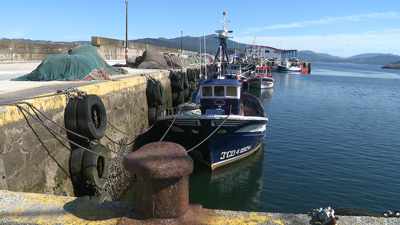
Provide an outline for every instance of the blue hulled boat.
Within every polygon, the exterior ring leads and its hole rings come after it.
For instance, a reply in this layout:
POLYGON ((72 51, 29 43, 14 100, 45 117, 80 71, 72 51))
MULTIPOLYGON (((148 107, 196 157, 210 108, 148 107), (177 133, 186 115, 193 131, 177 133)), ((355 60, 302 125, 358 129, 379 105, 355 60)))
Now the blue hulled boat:
MULTIPOLYGON (((171 141, 179 144, 186 148, 190 156, 210 166, 212 170, 241 159, 251 154, 259 149, 266 134, 266 127, 268 119, 265 114, 264 109, 260 101, 256 96, 245 93, 241 93, 241 82, 234 76, 224 76, 223 72, 218 72, 218 75, 212 73, 210 78, 200 81, 199 86, 196 91, 192 93, 192 102, 185 103, 178 106, 171 114, 160 117, 157 121, 154 128, 159 135, 163 135, 162 141, 171 141)), ((224 20, 224 29, 219 32, 220 48, 224 56, 227 56, 226 51, 226 40, 228 31, 225 28, 225 17, 224 20)), ((214 61, 213 70, 216 68, 214 61)), ((218 50, 216 58, 220 52, 218 50)))

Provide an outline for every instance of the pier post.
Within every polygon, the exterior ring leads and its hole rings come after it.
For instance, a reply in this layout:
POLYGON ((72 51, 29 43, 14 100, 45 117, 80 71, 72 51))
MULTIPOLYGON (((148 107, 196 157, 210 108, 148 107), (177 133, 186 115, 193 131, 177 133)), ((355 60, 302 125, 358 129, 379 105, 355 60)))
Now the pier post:
POLYGON ((148 144, 138 150, 127 155, 124 160, 124 166, 126 170, 137 175, 137 204, 133 204, 128 210, 127 215, 120 220, 119 224, 135 224, 138 220, 147 222, 151 224, 195 224, 201 222, 202 212, 202 205, 189 205, 189 174, 193 172, 193 161, 188 155, 185 149, 178 144, 170 142, 157 142, 148 144))

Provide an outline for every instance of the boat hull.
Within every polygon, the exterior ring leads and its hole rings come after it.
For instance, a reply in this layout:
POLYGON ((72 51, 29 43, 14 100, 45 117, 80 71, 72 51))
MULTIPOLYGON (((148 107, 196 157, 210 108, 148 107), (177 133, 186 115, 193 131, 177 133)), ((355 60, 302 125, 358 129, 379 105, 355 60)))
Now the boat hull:
POLYGON ((288 68, 284 66, 278 66, 278 67, 277 71, 280 72, 288 73, 293 72, 301 72, 301 68, 299 67, 292 67, 288 68))
POLYGON ((258 150, 262 142, 266 135, 266 126, 268 119, 265 117, 255 117, 232 115, 227 119, 225 115, 214 115, 182 116, 178 115, 173 121, 175 116, 169 116, 161 117, 158 122, 159 126, 156 130, 160 132, 157 136, 163 135, 163 132, 169 128, 168 134, 163 141, 169 141, 177 143, 183 146, 188 151, 190 156, 195 159, 206 164, 213 170, 217 168, 231 163, 250 155, 254 152, 258 150))
POLYGON ((250 87, 255 88, 264 89, 273 88, 274 84, 274 80, 270 78, 266 77, 253 77, 248 80, 248 82, 250 87))

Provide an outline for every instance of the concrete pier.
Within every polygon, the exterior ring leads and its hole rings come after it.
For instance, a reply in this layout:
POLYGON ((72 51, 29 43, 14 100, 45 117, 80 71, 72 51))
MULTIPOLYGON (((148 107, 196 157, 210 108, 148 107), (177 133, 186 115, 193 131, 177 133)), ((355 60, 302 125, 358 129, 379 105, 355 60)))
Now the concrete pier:
MULTIPOLYGON (((82 198, 49 195, 29 193, 6 191, 0 191, 0 224, 49 224, 118 224, 126 214, 129 207, 136 207, 136 203, 118 202, 105 202, 101 204, 95 204, 82 198)), ((264 212, 250 212, 204 209, 204 215, 200 224, 247 224, 286 225, 298 225, 321 224, 319 223, 310 223, 311 217, 307 214, 272 213, 264 212)), ((391 217, 387 218, 383 217, 353 216, 339 216, 338 225, 396 225, 400 223, 400 218, 396 217, 391 217)))

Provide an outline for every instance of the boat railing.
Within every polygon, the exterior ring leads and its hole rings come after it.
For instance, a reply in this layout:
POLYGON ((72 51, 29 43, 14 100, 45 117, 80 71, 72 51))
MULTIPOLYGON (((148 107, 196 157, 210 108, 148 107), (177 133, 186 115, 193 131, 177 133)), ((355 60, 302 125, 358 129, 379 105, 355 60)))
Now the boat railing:
POLYGON ((264 108, 262 104, 259 99, 255 96, 250 94, 244 93, 242 95, 242 100, 243 106, 251 108, 257 112, 258 116, 262 116, 262 117, 266 116, 265 111, 264 113, 264 108))
POLYGON ((170 108, 165 108, 165 116, 180 114, 185 115, 197 115, 201 114, 200 107, 201 105, 193 103, 188 102, 180 104, 176 107, 170 108))

